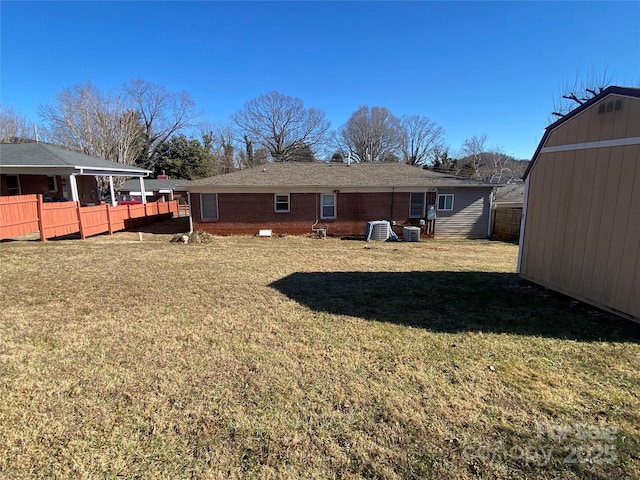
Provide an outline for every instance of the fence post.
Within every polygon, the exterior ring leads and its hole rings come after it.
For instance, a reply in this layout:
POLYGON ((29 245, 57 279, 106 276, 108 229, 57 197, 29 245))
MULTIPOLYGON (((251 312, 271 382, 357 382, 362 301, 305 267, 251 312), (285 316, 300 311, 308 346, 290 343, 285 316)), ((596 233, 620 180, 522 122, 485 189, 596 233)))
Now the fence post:
POLYGON ((43 207, 42 209, 43 201, 43 196, 40 194, 36 196, 37 198, 37 206, 38 224, 40 232, 40 240, 46 243, 47 239, 44 228, 45 228, 43 218, 43 207))
POLYGON ((111 207, 107 204, 105 204, 106 211, 107 215, 108 229, 108 233, 110 236, 113 235, 113 229, 111 220, 110 209, 111 207))
POLYGON ((80 203, 79 201, 75 202, 79 225, 81 239, 85 240, 85 236, 82 223, 82 217, 80 203))

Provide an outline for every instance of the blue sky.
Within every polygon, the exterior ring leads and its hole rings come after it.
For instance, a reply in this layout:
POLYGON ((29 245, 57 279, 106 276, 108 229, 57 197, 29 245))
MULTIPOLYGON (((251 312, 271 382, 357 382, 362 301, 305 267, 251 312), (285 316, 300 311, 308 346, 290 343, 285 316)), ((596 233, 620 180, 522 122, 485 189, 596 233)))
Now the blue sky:
POLYGON ((189 91, 207 121, 224 122, 249 99, 274 90, 303 100, 305 105, 323 109, 334 128, 339 128, 360 105, 388 107, 395 115, 422 114, 445 128, 448 147, 455 153, 467 136, 487 134, 489 144, 519 158, 530 159, 547 123, 554 99, 563 83, 571 82, 580 74, 606 70, 615 85, 640 85, 640 2, 150 2, 17 2, 1 1, 0 101, 36 122, 38 105, 52 102, 60 90, 88 80, 104 90, 115 89, 135 77, 159 84, 172 91, 189 91))

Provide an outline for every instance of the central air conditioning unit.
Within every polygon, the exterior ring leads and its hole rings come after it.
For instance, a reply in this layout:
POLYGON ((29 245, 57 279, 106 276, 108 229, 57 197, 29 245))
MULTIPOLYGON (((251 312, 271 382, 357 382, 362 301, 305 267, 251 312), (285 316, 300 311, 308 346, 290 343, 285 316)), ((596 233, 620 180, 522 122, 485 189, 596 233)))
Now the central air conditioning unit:
POLYGON ((371 221, 367 223, 365 235, 365 241, 386 241, 390 238, 391 234, 391 224, 387 221, 371 221))
POLYGON ((403 242, 418 242, 420 239, 420 227, 406 226, 403 229, 403 242))

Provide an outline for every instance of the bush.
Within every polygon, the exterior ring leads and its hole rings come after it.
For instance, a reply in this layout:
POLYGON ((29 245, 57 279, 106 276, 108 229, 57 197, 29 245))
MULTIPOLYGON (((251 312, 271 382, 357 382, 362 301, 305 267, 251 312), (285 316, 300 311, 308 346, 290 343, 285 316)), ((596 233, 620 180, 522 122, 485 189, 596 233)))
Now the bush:
POLYGON ((208 243, 212 243, 215 238, 214 236, 206 232, 197 230, 191 233, 189 237, 189 243, 197 243, 201 244, 208 243))
POLYGON ((210 243, 214 240, 214 236, 206 232, 202 231, 195 231, 190 234, 188 233, 175 234, 171 240, 172 243, 194 243, 201 244, 210 243))

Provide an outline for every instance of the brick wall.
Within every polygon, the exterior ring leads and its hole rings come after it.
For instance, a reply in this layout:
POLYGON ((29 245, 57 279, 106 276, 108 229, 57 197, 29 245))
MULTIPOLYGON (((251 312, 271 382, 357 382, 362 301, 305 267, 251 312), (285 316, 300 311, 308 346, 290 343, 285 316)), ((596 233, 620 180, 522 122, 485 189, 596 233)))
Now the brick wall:
POLYGON ((46 175, 20 175, 19 178, 20 184, 21 194, 41 194, 44 192, 48 192, 48 180, 46 175))
POLYGON ((200 194, 191 194, 191 206, 194 228, 218 235, 255 234, 261 229, 271 229, 274 234, 301 234, 312 233, 312 227, 318 218, 317 228, 326 228, 330 236, 364 235, 367 221, 378 220, 394 221, 399 225, 417 225, 419 219, 409 219, 409 193, 379 192, 381 193, 338 193, 336 198, 337 212, 337 219, 320 219, 320 195, 312 193, 290 193, 290 213, 275 213, 273 193, 234 194, 218 193, 218 220, 206 221, 201 220, 200 194))
POLYGON ((79 199, 82 205, 91 204, 95 204, 99 203, 98 194, 98 189, 97 184, 96 177, 92 176, 76 176, 78 192, 79 199))
MULTIPOLYGON (((63 198, 64 194, 62 186, 62 177, 58 175, 55 178, 56 191, 49 191, 48 175, 35 175, 19 174, 20 194, 42 194, 46 191, 52 199, 63 198)), ((76 176, 80 199, 82 203, 97 203, 97 182, 95 176, 76 176)), ((8 195, 8 188, 6 174, 0 175, 0 195, 8 195)))

